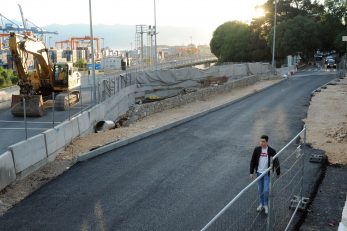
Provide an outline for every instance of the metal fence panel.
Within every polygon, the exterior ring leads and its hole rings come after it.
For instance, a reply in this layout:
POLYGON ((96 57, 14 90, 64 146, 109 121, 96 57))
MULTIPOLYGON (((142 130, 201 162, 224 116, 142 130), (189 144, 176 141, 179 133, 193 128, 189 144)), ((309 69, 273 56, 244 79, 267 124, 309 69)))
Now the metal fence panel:
POLYGON ((265 172, 256 178, 253 182, 248 185, 215 216, 201 231, 212 230, 260 230, 290 230, 292 220, 298 210, 303 205, 302 201, 306 199, 302 197, 303 188, 304 164, 304 149, 301 147, 305 147, 306 127, 301 132, 294 137, 285 147, 280 150, 272 160, 271 165, 265 172), (269 212, 267 215, 263 211, 257 211, 260 201, 260 196, 258 192, 258 184, 266 174, 270 174, 269 193, 269 200, 268 204, 269 212), (277 176, 276 171, 273 167, 273 161, 275 158, 279 159, 281 171, 281 175, 277 176), (300 144, 300 137, 303 137, 303 145, 300 144))

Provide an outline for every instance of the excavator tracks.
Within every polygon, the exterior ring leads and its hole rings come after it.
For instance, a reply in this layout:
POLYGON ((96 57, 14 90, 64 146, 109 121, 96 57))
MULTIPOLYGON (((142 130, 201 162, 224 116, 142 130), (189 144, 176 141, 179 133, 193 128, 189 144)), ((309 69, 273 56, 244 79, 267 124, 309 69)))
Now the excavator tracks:
POLYGON ((78 104, 80 95, 79 97, 80 92, 78 91, 72 91, 74 92, 66 93, 59 93, 55 98, 55 104, 54 106, 56 110, 63 111, 67 110, 67 109, 73 105, 78 104))

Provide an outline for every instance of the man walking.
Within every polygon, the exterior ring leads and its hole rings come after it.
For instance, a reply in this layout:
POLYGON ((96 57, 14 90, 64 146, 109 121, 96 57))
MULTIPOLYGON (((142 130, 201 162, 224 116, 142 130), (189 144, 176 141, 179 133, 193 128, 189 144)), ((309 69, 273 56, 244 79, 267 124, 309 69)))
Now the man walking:
MULTIPOLYGON (((267 135, 262 135, 260 138, 260 146, 256 147, 253 152, 252 158, 250 164, 250 176, 253 180, 254 176, 254 171, 258 177, 267 170, 270 166, 272 157, 276 155, 276 151, 267 144, 269 139, 267 135)), ((268 199, 269 191, 270 175, 269 171, 267 175, 266 173, 258 182, 258 187, 260 204, 257 208, 258 213, 264 209, 265 214, 268 214, 268 199)), ((280 174, 280 167, 279 163, 278 158, 273 160, 273 172, 275 169, 278 177, 280 174)))

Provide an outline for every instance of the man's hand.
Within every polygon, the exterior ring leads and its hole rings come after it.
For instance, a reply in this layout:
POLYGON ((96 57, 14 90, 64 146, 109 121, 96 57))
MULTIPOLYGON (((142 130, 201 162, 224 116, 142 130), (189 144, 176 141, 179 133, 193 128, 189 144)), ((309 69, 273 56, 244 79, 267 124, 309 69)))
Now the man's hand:
POLYGON ((255 178, 254 175, 255 174, 250 174, 250 179, 254 180, 253 179, 255 178))

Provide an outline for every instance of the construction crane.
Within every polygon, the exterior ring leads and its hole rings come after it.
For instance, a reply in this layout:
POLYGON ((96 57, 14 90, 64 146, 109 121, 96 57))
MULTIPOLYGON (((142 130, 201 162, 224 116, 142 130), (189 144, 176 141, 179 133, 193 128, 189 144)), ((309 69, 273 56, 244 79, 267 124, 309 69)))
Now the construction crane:
POLYGON ((27 30, 26 23, 26 21, 25 21, 23 13, 22 8, 20 4, 18 4, 18 6, 20 10, 22 21, 24 29, 25 30, 27 30))
POLYGON ((48 50, 44 42, 36 37, 28 34, 21 35, 11 32, 9 39, 9 46, 19 79, 20 95, 12 95, 11 112, 14 116, 24 116, 24 107, 23 98, 25 98, 26 105, 25 108, 25 112, 27 116, 43 116, 45 107, 44 101, 48 99, 52 99, 52 94, 54 98, 56 109, 61 110, 66 110, 69 105, 73 105, 79 102, 79 91, 75 89, 81 84, 80 80, 81 76, 78 72, 73 72, 73 67, 72 63, 59 63, 51 64, 49 59, 48 50), (29 71, 28 66, 29 54, 33 58, 35 66, 35 71, 29 71))
POLYGON ((63 49, 64 48, 64 44, 66 44, 68 46, 70 44, 70 40, 65 40, 61 41, 57 41, 55 42, 55 46, 57 49, 60 44, 60 49, 63 49))
MULTIPOLYGON (((80 43, 77 41, 81 41, 90 40, 92 42, 92 38, 90 36, 86 36, 84 37, 71 37, 70 40, 71 50, 72 50, 76 47, 74 46, 80 43)), ((96 46, 97 52, 96 56, 98 57, 96 57, 98 60, 99 56, 100 52, 101 54, 99 42, 100 39, 96 37, 94 37, 93 40, 97 41, 96 42, 96 46)))

